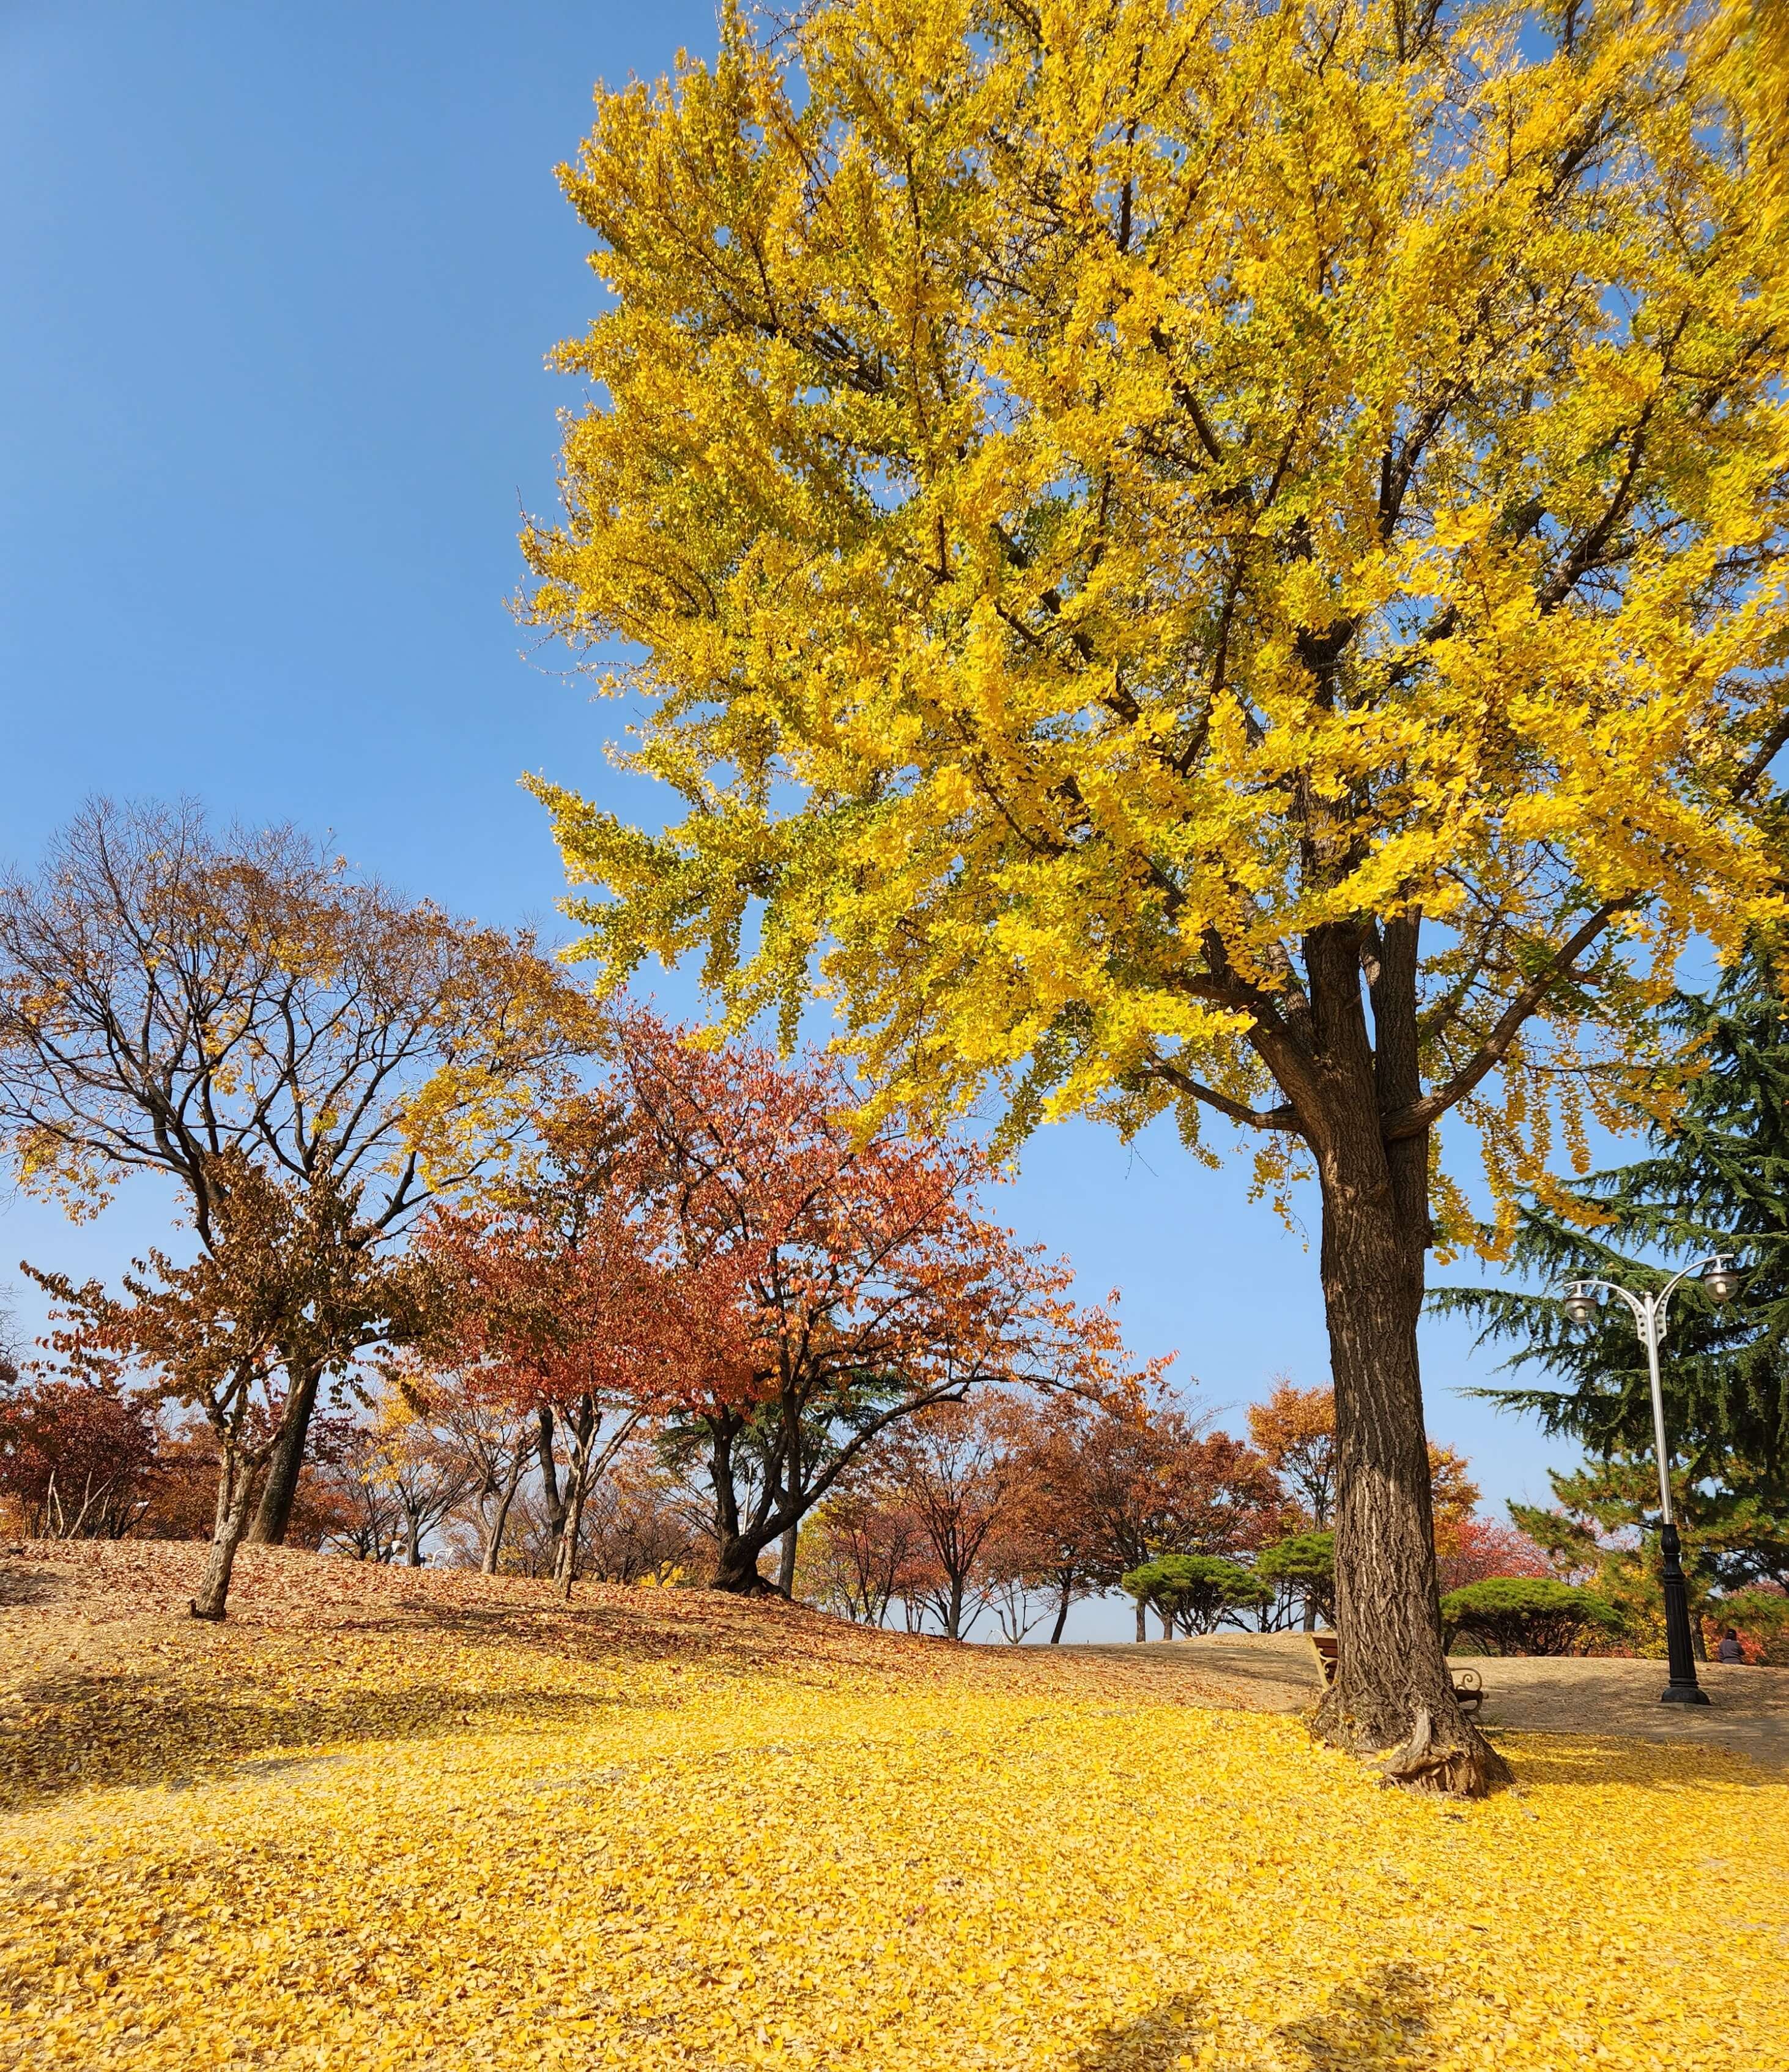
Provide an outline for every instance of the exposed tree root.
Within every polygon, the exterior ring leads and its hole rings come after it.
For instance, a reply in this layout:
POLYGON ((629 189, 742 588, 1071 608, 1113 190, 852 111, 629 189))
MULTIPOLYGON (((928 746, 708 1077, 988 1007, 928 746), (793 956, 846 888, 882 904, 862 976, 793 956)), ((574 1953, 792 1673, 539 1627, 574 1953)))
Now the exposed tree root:
POLYGON ((1474 1728, 1465 1725, 1458 1740, 1443 1741, 1435 1737, 1430 1711, 1420 1708, 1409 1741, 1390 1752, 1381 1767, 1383 1782, 1442 1796, 1480 1798, 1496 1786, 1512 1782, 1513 1774, 1506 1759, 1474 1728))
POLYGON ((1418 1705, 1408 1739, 1391 1747, 1364 1733, 1331 1699, 1318 1708, 1311 1722, 1313 1733, 1331 1745, 1344 1748, 1377 1766, 1381 1782, 1433 1796, 1477 1799, 1514 1780, 1509 1763, 1476 1729, 1461 1719, 1453 1723, 1452 1731, 1438 1734, 1431 1709, 1418 1705))

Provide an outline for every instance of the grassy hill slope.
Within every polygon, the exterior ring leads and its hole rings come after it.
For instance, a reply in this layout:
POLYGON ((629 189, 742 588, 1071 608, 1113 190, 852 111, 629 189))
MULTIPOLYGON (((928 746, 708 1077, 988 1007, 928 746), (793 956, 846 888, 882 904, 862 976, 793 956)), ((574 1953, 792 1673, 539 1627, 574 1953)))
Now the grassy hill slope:
POLYGON ((1789 2054, 1783 1981, 1789 1882, 1789 1783, 1718 1752, 1540 1737, 1514 1743, 1520 1788, 1464 1808, 1384 1792, 1352 1761, 1310 1744, 1297 1720, 1235 1710, 1155 1656, 1136 1664, 867 1634, 819 1614, 687 1593, 583 1588, 568 1608, 540 1585, 250 1550, 225 1628, 181 1616, 199 1549, 126 1544, 31 1549, 0 1569, 0 2066, 150 2068, 811 2067, 852 2072, 1377 2067, 1779 2067, 1789 2054))

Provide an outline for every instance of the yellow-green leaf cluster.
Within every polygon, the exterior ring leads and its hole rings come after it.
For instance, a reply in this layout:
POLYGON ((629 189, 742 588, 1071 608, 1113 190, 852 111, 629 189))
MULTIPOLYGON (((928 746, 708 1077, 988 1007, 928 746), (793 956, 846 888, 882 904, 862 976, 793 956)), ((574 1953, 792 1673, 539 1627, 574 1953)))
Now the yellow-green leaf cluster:
POLYGON ((1629 0, 1546 14, 1506 0, 1353 0, 1320 10, 1155 0, 1020 7, 963 0, 834 0, 768 44, 728 11, 718 64, 607 93, 565 189, 593 231, 609 306, 559 357, 598 398, 564 426, 564 521, 530 528, 531 617, 577 641, 635 643, 640 659, 611 679, 644 697, 630 764, 672 785, 685 815, 652 836, 541 779, 570 874, 603 896, 572 902, 608 979, 697 950, 736 1021, 773 1004, 788 1025, 817 982, 890 1092, 948 1106, 1004 1080, 1016 1120, 1102 1105, 1133 1124, 1165 1103, 1275 1098, 1258 1030, 1300 997, 1302 944, 1422 917, 1422 1071, 1478 1124, 1500 1192, 1543 1164, 1561 1107, 1568 1142, 1656 1063, 1650 1018, 1685 941, 1700 932, 1723 953, 1781 916, 1771 758, 1788 723, 1782 124, 1770 12, 1731 0, 1629 0), (1513 1045, 1499 1023, 1550 960, 1562 971, 1513 1045))

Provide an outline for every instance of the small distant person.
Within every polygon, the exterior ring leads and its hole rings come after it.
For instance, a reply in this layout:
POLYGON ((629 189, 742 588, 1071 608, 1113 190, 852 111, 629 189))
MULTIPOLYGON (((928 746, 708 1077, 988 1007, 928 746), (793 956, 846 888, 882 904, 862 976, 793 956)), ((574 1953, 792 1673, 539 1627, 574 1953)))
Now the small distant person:
POLYGON ((1717 1659, 1721 1663, 1739 1663, 1744 1661, 1742 1649, 1736 1629, 1730 1627, 1720 1641, 1717 1650, 1717 1659))

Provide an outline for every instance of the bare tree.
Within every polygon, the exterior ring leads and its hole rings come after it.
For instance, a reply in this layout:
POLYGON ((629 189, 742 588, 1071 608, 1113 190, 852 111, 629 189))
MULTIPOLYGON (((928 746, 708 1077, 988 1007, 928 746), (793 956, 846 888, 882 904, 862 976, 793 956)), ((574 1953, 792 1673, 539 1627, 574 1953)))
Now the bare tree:
POLYGON ((458 1507, 474 1487, 474 1471, 464 1456, 419 1420, 408 1420, 380 1433, 378 1470, 388 1486, 404 1525, 404 1560, 410 1568, 422 1566, 424 1543, 458 1507))
MULTIPOLYGON (((170 1174, 186 1193, 201 1246, 217 1243, 212 1176, 222 1153, 234 1151, 293 1186, 359 1194, 356 1244, 388 1246, 425 1202, 486 1169, 525 1133, 532 1096, 597 1039, 593 1009, 524 935, 482 927, 397 897, 289 826, 215 834, 195 804, 127 806, 91 803, 55 840, 39 873, 0 876, 0 1137, 24 1186, 90 1211, 133 1171, 170 1174)), ((288 1403, 251 1536, 270 1543, 284 1538, 320 1381, 332 1363, 359 1350, 306 1342, 276 1348, 288 1403)))
POLYGON ((508 1520, 523 1480, 535 1456, 538 1427, 531 1412, 481 1388, 475 1373, 431 1372, 414 1356, 401 1357, 388 1367, 388 1379, 414 1418, 434 1439, 445 1457, 458 1463, 460 1490, 449 1508, 466 1511, 476 1527, 480 1572, 497 1573, 508 1520))
POLYGON ((645 1580, 706 1580, 714 1557, 711 1520, 701 1493, 667 1466, 652 1445, 636 1437, 625 1445, 592 1488, 585 1511, 585 1558, 590 1573, 607 1581, 630 1584, 645 1580))
POLYGON ((395 1490, 384 1473, 378 1437, 369 1425, 361 1425, 340 1446, 320 1472, 338 1502, 341 1521, 327 1532, 323 1544, 366 1562, 384 1564, 395 1560, 404 1544, 404 1521, 395 1490))

